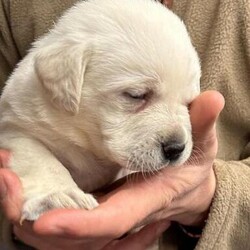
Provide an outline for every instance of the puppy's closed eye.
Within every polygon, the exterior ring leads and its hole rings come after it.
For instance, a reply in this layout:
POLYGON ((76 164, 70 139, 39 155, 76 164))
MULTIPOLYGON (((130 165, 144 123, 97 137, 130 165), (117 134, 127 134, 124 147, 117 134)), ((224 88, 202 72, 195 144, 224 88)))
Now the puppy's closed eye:
POLYGON ((123 94, 127 99, 139 101, 146 100, 148 98, 148 94, 150 93, 146 92, 137 92, 127 91, 129 92, 124 92, 123 94))
POLYGON ((137 90, 131 90, 123 92, 123 96, 127 104, 128 105, 130 106, 130 110, 137 112, 138 112, 145 108, 149 102, 150 99, 152 95, 152 91, 148 90, 139 91, 137 90))

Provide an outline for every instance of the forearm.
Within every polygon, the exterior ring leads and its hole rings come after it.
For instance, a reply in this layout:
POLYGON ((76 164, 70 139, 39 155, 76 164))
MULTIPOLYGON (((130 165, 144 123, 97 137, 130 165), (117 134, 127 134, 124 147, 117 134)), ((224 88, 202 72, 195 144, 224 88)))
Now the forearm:
POLYGON ((19 60, 19 56, 15 44, 11 30, 11 25, 9 13, 9 1, 1 0, 0 5, 0 29, 1 33, 0 38, 0 93, 8 77, 19 60))
POLYGON ((238 161, 225 162, 220 160, 216 160, 214 166, 216 177, 216 190, 206 225, 204 229, 203 234, 197 246, 197 250, 206 249, 223 249, 235 249, 249 249, 250 245, 249 241, 250 223, 250 195, 249 191, 250 187, 250 167, 246 164, 249 163, 249 159, 238 161))

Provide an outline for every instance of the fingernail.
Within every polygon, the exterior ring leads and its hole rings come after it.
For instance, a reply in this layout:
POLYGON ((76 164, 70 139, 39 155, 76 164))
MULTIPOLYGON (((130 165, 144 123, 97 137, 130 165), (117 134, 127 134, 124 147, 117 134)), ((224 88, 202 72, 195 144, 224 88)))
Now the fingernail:
POLYGON ((7 194, 7 187, 2 177, 0 177, 0 201, 3 201, 5 198, 7 194))

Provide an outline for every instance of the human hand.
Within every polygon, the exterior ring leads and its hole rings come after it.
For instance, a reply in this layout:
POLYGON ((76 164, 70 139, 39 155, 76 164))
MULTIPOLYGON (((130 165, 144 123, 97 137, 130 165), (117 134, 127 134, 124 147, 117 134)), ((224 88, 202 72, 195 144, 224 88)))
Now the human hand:
POLYGON ((163 232, 167 229, 170 224, 168 221, 158 222, 145 227, 139 232, 121 239, 113 239, 113 237, 96 237, 92 238, 84 237, 79 238, 73 235, 68 237, 46 236, 37 233, 33 226, 33 222, 24 221, 22 225, 20 223, 22 203, 22 189, 20 180, 14 173, 7 169, 9 154, 6 150, 0 150, 0 197, 1 207, 7 218, 13 223, 16 234, 21 241, 26 242, 28 246, 33 246, 37 249, 51 250, 64 249, 86 249, 90 250, 92 249, 115 250, 118 246, 120 250, 129 250, 131 249, 144 250, 158 239, 163 232))
MULTIPOLYGON (((39 249, 67 249, 68 242, 76 241, 81 245, 81 249, 103 249, 106 245, 106 249, 111 249, 114 244, 116 249, 118 244, 126 246, 120 249, 132 249, 130 244, 136 244, 144 242, 155 229, 168 226, 168 220, 175 220, 183 224, 191 225, 200 223, 206 214, 211 202, 215 188, 215 180, 212 168, 213 161, 215 157, 217 149, 217 142, 214 125, 216 119, 223 106, 223 99, 217 92, 205 92, 192 103, 190 111, 195 140, 195 148, 199 148, 202 154, 193 155, 189 163, 184 166, 166 169, 159 175, 153 176, 145 181, 142 176, 138 176, 134 182, 125 183, 102 199, 102 204, 96 209, 92 211, 72 210, 57 210, 49 212, 36 221, 32 227, 26 223, 23 227, 16 226, 15 231, 18 237, 29 244, 35 246, 39 249), (143 231, 119 241, 113 239, 119 237, 138 224, 146 223, 163 219, 167 219, 161 226, 154 224, 147 227, 143 231)), ((136 249, 146 249, 144 245, 142 248, 137 247, 136 249)), ((71 249, 79 249, 73 244, 76 247, 71 249)))
POLYGON ((7 168, 8 164, 9 152, 4 150, 0 150, 0 199, 1 207, 6 217, 13 223, 16 233, 21 241, 26 242, 28 246, 33 246, 37 249, 55 250, 58 249, 69 249, 69 247, 74 250, 81 249, 81 250, 86 249, 90 250, 93 249, 101 249, 103 245, 106 250, 111 250, 119 248, 121 250, 131 249, 144 250, 158 239, 162 233, 162 232, 166 230, 170 224, 168 221, 158 222, 145 227, 139 232, 122 239, 115 239, 108 237, 102 237, 90 239, 85 237, 79 238, 74 236, 70 237, 49 237, 41 235, 34 230, 33 226, 33 222, 29 222, 25 221, 21 226, 20 222, 22 203, 22 187, 19 178, 11 171, 7 168))

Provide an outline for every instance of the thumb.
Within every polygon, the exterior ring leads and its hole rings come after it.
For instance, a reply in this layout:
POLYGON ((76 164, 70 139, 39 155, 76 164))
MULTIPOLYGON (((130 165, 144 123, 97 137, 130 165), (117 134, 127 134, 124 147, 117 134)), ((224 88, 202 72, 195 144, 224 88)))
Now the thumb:
MULTIPOLYGON (((18 222, 20 218, 20 214, 22 205, 22 187, 19 179, 16 174, 15 174, 8 169, 6 168, 0 168, 0 204, 3 211, 5 215, 10 221, 14 222, 18 222)), ((0 166, 2 166, 6 167, 8 164, 7 160, 9 156, 9 154, 5 151, 0 150, 0 166)))
POLYGON ((215 128, 215 123, 218 117, 224 106, 224 98, 219 92, 215 91, 206 91, 201 94, 191 103, 190 110, 190 117, 192 126, 194 141, 194 146, 198 147, 201 151, 207 151, 207 147, 213 145, 217 144, 215 128))

